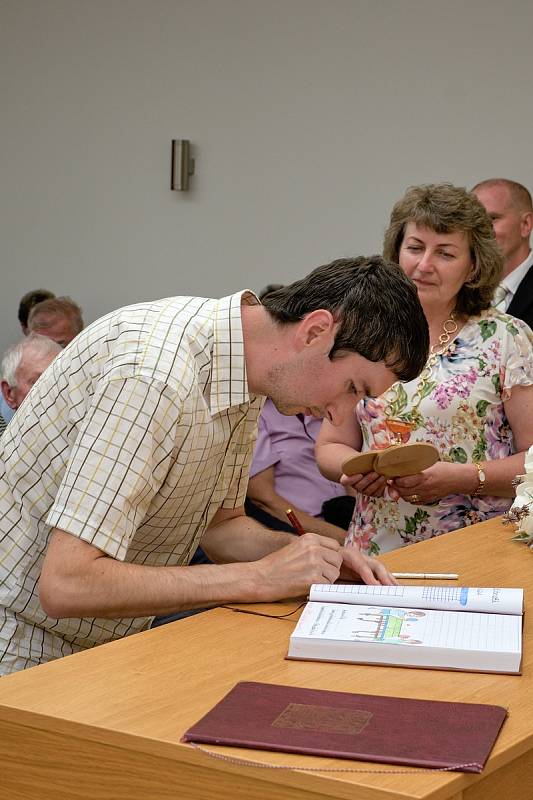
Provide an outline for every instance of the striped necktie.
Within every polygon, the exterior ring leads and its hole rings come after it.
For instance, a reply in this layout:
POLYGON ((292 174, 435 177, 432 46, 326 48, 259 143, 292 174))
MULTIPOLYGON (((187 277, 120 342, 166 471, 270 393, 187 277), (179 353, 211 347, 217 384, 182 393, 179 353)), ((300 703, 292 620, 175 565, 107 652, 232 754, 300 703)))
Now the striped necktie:
POLYGON ((492 305, 499 310, 505 311, 507 306, 506 300, 508 295, 511 291, 503 284, 499 284, 496 288, 493 298, 492 305))

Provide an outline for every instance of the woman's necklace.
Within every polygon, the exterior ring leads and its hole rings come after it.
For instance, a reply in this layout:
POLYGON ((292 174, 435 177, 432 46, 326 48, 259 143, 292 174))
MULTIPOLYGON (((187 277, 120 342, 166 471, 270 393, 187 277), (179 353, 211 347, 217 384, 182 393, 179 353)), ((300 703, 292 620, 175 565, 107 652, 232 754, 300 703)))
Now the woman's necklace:
POLYGON ((401 382, 396 383, 388 390, 385 407, 386 425, 393 439, 392 444, 402 444, 402 435, 410 432, 420 425, 422 421, 418 409, 423 398, 431 392, 435 384, 431 380, 433 367, 440 356, 444 353, 451 339, 458 330, 458 325, 452 311, 449 318, 443 324, 443 328, 437 344, 431 347, 429 357, 424 368, 419 377, 416 389, 411 399, 410 411, 401 412, 407 405, 407 394, 401 382))

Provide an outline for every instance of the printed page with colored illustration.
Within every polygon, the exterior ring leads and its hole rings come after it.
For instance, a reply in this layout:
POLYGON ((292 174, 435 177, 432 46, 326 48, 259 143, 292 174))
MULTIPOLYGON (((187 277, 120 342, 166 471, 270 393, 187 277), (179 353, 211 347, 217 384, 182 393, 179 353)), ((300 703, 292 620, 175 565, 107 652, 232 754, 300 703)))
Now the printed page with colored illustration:
POLYGON ((309 600, 314 601, 397 606, 456 611, 467 611, 521 615, 523 611, 523 588, 513 588, 459 587, 451 586, 374 586, 355 584, 315 584, 310 587, 309 600))
MULTIPOLYGON (((332 661, 518 674, 520 670, 522 643, 522 590, 458 589, 451 587, 357 587, 377 591, 361 593, 360 604, 340 602, 342 594, 323 592, 339 602, 323 602, 318 599, 319 591, 314 587, 311 595, 314 599, 307 604, 290 638, 288 658, 332 661), (436 604, 437 598, 422 590, 434 589, 440 595, 447 593, 445 603, 463 609, 458 611, 426 607, 430 603, 436 604), (517 613, 503 613, 501 591, 504 595, 511 591, 511 607, 517 609, 517 613), (414 589, 418 599, 417 605, 406 605, 405 600, 413 600, 400 592, 406 589, 414 589), (498 612, 468 610, 481 604, 488 609, 496 606, 498 612), (426 608, 421 604, 425 594, 426 608)), ((344 586, 327 586, 338 591, 344 586)))

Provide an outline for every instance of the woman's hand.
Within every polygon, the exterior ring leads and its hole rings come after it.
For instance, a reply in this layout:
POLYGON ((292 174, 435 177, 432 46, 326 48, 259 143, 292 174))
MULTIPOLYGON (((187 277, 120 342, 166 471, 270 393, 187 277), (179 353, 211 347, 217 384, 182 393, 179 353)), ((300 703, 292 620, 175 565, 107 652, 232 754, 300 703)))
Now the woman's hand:
POLYGON ((439 462, 420 473, 394 479, 389 481, 388 490, 389 497, 394 500, 403 499, 416 505, 427 505, 438 501, 451 494, 473 494, 479 484, 477 469, 473 464, 462 464, 451 462, 439 462))
POLYGON ((340 483, 347 488, 366 495, 374 497, 382 497, 387 486, 387 479, 375 472, 370 472, 364 475, 358 474, 348 476, 344 474, 340 477, 340 483))

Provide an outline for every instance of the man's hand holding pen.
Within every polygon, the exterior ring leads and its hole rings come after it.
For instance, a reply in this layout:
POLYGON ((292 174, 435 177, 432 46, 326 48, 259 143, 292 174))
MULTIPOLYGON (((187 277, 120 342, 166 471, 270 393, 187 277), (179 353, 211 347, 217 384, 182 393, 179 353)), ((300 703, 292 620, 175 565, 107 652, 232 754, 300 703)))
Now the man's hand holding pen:
MULTIPOLYGON (((321 582, 334 582, 339 577, 350 579, 361 578, 364 583, 374 585, 394 585, 398 583, 382 563, 362 553, 357 547, 352 545, 347 547, 339 547, 339 551, 342 557, 338 575, 332 581, 317 581, 321 582)), ((286 513, 289 520, 295 529, 299 536, 305 535, 304 529, 293 510, 289 508, 286 513)), ((334 541, 323 537, 318 537, 328 542, 334 541)))
POLYGON ((297 537, 289 537, 291 542, 253 563, 258 572, 255 584, 258 594, 258 600, 266 601, 307 595, 310 585, 314 583, 334 583, 339 577, 343 561, 342 548, 336 540, 310 532, 297 537))

